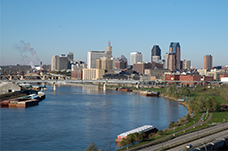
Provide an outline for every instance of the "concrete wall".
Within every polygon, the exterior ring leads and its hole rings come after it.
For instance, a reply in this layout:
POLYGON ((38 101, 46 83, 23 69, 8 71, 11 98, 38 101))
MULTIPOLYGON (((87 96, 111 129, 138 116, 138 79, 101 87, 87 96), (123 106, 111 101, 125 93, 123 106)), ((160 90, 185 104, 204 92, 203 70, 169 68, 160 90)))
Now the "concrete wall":
POLYGON ((0 82, 0 94, 4 94, 9 92, 20 91, 21 91, 21 87, 11 82, 0 82))

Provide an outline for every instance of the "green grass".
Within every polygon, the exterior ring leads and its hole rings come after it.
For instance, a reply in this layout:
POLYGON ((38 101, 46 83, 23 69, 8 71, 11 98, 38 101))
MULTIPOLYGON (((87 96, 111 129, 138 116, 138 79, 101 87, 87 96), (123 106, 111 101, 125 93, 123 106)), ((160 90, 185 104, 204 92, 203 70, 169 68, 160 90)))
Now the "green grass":
MULTIPOLYGON (((199 120, 202 115, 202 112, 199 113, 195 116, 191 118, 190 122, 184 124, 180 125, 175 129, 175 136, 183 135, 183 134, 187 133, 211 126, 211 123, 219 123, 223 122, 223 119, 228 120, 228 111, 221 111, 220 106, 221 108, 220 104, 227 103, 221 96, 214 95, 208 94, 210 93, 206 90, 205 90, 201 92, 192 92, 190 96, 192 97, 197 96, 203 96, 206 98, 211 97, 215 97, 218 103, 218 107, 217 112, 213 112, 212 118, 209 121, 209 122, 202 125, 200 125, 194 128, 192 128, 184 132, 183 133, 183 129, 188 128, 188 127, 193 125, 195 120, 195 123, 199 120), (177 134, 178 131, 182 131, 182 132, 177 134)), ((164 133, 164 135, 156 136, 152 138, 137 144, 130 147, 128 148, 131 148, 145 144, 158 139, 174 133, 174 130, 172 129, 171 129, 164 133)), ((127 87, 134 90, 146 91, 144 90, 156 91, 160 91, 158 92, 163 93, 165 92, 165 88, 144 88, 136 89, 138 88, 127 87)), ((174 137, 172 136, 168 137, 170 138, 174 137)), ((176 94, 177 96, 179 95, 177 94, 176 94)), ((162 140, 160 141, 159 142, 163 141, 162 140)), ((200 136, 200 133, 199 134, 200 136)))
POLYGON ((209 119, 209 123, 218 123, 223 122, 223 120, 224 118, 226 122, 228 119, 228 111, 224 111, 222 112, 214 112, 211 119, 210 121, 209 119))

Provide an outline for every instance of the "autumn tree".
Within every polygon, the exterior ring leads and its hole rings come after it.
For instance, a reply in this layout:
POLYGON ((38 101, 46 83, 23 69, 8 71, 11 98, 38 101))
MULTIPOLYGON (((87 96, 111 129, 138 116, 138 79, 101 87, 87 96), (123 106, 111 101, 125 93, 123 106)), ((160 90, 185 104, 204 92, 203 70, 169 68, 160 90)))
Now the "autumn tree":
POLYGON ((88 145, 88 149, 87 147, 85 151, 98 151, 97 146, 96 148, 96 143, 95 145, 93 141, 89 147, 88 145))

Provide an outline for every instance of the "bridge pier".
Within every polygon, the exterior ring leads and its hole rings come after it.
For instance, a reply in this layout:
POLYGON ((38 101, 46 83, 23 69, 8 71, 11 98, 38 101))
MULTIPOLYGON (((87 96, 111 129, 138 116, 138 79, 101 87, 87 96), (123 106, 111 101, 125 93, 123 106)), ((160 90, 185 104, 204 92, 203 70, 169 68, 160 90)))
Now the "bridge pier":
POLYGON ((103 90, 106 91, 106 83, 104 83, 103 86, 103 90))
POLYGON ((24 78, 24 76, 20 76, 20 80, 23 80, 24 78))
POLYGON ((53 89, 55 92, 56 88, 56 83, 54 81, 53 85, 53 89))
POLYGON ((9 79, 10 80, 12 80, 12 76, 10 74, 9 79))

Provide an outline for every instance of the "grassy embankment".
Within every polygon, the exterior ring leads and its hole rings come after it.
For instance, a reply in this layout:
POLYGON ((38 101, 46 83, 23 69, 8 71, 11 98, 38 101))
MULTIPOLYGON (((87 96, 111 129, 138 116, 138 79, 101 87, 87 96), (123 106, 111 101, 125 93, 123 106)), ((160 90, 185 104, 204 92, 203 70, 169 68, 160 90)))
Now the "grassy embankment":
MULTIPOLYGON (((199 120, 202 115, 203 111, 197 112, 194 116, 193 115, 189 121, 179 119, 175 125, 175 130, 172 128, 163 130, 163 133, 160 135, 155 134, 154 136, 140 143, 134 145, 128 148, 131 148, 149 143, 152 141, 156 143, 164 141, 173 137, 174 136, 171 136, 167 138, 167 136, 175 133, 175 137, 176 136, 181 135, 204 128, 208 127, 216 123, 220 123, 225 121, 228 120, 228 110, 221 110, 222 104, 227 104, 227 103, 220 95, 212 94, 206 89, 206 90, 198 92, 189 89, 190 91, 189 97, 201 96, 205 98, 212 97, 214 97, 218 104, 215 112, 213 112, 212 118, 206 123, 190 129, 183 132, 184 129, 189 127, 193 125, 199 120), (176 134, 177 131, 183 131, 180 133, 176 134), (154 140, 158 140, 157 142, 154 140)), ((173 100, 178 100, 176 99, 183 97, 177 93, 174 95, 167 95, 166 92, 167 92, 166 88, 142 88, 138 89, 134 87, 125 87, 131 89, 135 92, 143 91, 147 90, 154 91, 159 91, 161 95, 167 98, 169 98, 173 100)), ((183 104, 188 107, 188 111, 190 106, 190 101, 184 101, 183 104)), ((204 119, 205 121, 208 116, 208 114, 205 114, 204 119)), ((107 86, 111 88, 113 88, 111 89, 118 87, 116 86, 107 86)))

